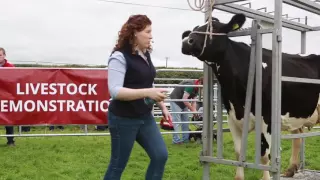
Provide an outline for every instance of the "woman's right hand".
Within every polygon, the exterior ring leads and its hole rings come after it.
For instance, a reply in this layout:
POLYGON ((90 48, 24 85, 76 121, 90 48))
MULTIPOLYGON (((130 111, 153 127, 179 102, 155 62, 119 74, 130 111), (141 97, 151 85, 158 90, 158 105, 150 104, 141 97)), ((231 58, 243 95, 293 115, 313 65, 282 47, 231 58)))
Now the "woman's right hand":
POLYGON ((166 94, 165 96, 164 92, 168 92, 168 90, 163 88, 150 88, 147 93, 147 97, 148 97, 158 102, 162 101, 166 98, 166 94))

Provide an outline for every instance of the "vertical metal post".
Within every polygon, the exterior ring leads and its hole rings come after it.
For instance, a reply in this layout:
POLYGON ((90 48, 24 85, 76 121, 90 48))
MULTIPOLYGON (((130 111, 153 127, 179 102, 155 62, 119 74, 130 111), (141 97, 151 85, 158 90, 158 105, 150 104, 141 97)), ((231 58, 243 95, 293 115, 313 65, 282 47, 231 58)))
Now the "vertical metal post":
POLYGON ((86 125, 84 126, 85 130, 85 134, 89 133, 88 132, 88 125, 86 125))
MULTIPOLYGON (((300 155, 300 169, 302 169, 303 170, 305 166, 305 142, 306 138, 301 138, 301 142, 300 155)), ((305 54, 306 52, 306 32, 301 32, 301 54, 305 54)))
POLYGON ((166 67, 165 65, 166 69, 168 67, 167 64, 168 66, 168 61, 169 57, 164 58, 166 59, 166 67))
POLYGON ((257 21, 253 19, 252 23, 251 36, 251 42, 252 40, 251 46, 251 50, 249 68, 247 84, 247 89, 246 94, 245 105, 244 120, 242 134, 241 147, 239 161, 241 162, 245 162, 246 160, 246 155, 248 140, 247 141, 249 126, 249 121, 252 101, 253 87, 255 76, 255 65, 256 49, 256 45, 257 25, 257 21))
POLYGON ((282 79, 281 81, 282 73, 282 6, 283 0, 274 0, 275 9, 274 20, 274 26, 272 40, 272 108, 271 106, 272 114, 271 118, 272 126, 272 133, 271 140, 272 138, 271 155, 271 164, 273 180, 280 180, 281 162, 281 154, 280 150, 281 140, 281 85, 282 79))
POLYGON ((301 54, 305 54, 306 52, 306 32, 304 31, 302 32, 301 33, 301 54))
POLYGON ((199 87, 199 93, 198 100, 201 101, 202 99, 202 95, 203 87, 199 87))
MULTIPOLYGON (((203 146, 202 155, 205 156, 212 156, 213 152, 213 142, 212 144, 213 138, 213 126, 212 128, 213 122, 213 75, 212 68, 208 66, 208 65, 204 63, 204 81, 203 86, 204 90, 203 107, 203 130, 202 134, 203 142, 203 146)), ((203 162, 203 180, 209 180, 210 178, 210 166, 209 162, 203 162)), ((206 0, 206 10, 208 10, 208 8, 212 8, 210 4, 210 0, 206 0)), ((205 16, 205 20, 212 16, 212 14, 208 13, 211 11, 206 11, 205 16)))
POLYGON ((221 87, 218 81, 217 83, 217 109, 216 107, 217 115, 217 158, 223 159, 223 120, 222 103, 221 91, 221 87))
POLYGON ((218 112, 217 111, 218 107, 218 83, 214 83, 213 88, 214 89, 213 94, 214 109, 214 111, 218 112))
MULTIPOLYGON (((261 141, 262 121, 262 116, 261 112, 262 106, 262 60, 262 34, 257 32, 256 45, 256 79, 255 104, 255 115, 256 119, 255 126, 256 130, 255 147, 255 162, 256 164, 260 164, 261 154, 261 141)), ((257 28, 258 29, 260 29, 259 23, 257 28)))
POLYGON ((308 16, 305 16, 305 23, 307 26, 308 22, 308 16))

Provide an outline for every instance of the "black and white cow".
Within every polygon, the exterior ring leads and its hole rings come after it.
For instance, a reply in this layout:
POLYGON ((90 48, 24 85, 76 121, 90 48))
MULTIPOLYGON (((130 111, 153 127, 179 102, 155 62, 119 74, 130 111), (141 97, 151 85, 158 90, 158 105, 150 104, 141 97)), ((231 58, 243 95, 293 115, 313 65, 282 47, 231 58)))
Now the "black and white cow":
MULTIPOLYGON (((237 159, 239 159, 242 135, 242 130, 248 73, 251 47, 241 42, 237 42, 230 39, 227 35, 229 32, 237 30, 244 24, 246 17, 242 14, 235 14, 227 24, 221 23, 218 19, 213 18, 212 25, 214 34, 211 40, 206 33, 208 22, 201 26, 197 26, 191 31, 184 31, 182 37, 182 53, 186 55, 191 55, 202 61, 206 60, 211 63, 211 67, 221 85, 223 103, 229 115, 228 124, 232 134, 237 159)), ((319 121, 319 109, 318 111, 320 85, 313 84, 286 82, 282 82, 282 107, 281 111, 282 123, 282 130, 294 133, 301 133, 304 126, 311 127, 319 121)), ((261 154, 261 164, 268 165, 270 160, 271 138, 271 107, 272 51, 267 49, 263 49, 262 56, 262 115, 261 154)), ((284 53, 282 54, 283 64, 282 75, 294 77, 320 79, 320 56, 314 55, 303 56, 284 53)), ((293 176, 298 167, 299 160, 298 156, 300 149, 300 139, 295 139, 292 143, 292 149, 291 162, 290 166, 285 173, 286 176, 293 176)), ((255 112, 254 89, 250 115, 249 132, 255 129, 254 116, 255 112)), ((244 180, 244 171, 242 167, 237 167, 235 179, 244 180)), ((270 176, 269 171, 264 171, 263 176, 263 180, 269 180, 270 176)))

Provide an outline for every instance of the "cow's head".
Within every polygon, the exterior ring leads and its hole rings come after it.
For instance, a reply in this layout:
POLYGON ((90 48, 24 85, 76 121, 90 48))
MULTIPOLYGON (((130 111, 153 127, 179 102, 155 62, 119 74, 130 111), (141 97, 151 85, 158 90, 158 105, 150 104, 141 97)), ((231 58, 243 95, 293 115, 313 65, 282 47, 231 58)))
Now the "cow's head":
POLYGON ((237 30, 242 27, 246 19, 246 17, 242 14, 235 14, 232 18, 227 24, 221 23, 217 18, 212 18, 212 39, 210 39, 210 33, 206 33, 208 28, 208 21, 203 26, 196 26, 191 32, 190 30, 183 32, 182 37, 182 53, 186 55, 191 55, 196 57, 200 60, 214 61, 215 58, 212 58, 219 54, 224 53, 226 50, 228 42, 228 37, 227 35, 229 32, 237 30))

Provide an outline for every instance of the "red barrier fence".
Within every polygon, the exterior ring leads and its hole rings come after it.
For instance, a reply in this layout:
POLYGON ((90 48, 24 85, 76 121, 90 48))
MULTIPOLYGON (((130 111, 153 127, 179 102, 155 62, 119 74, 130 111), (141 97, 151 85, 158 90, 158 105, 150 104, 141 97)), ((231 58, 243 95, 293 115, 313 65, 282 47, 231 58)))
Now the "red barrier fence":
POLYGON ((107 124, 107 113, 110 97, 107 84, 107 69, 71 69, 41 68, 37 69, 31 68, 2 68, 0 71, 0 125, 16 125, 63 124, 107 124))

